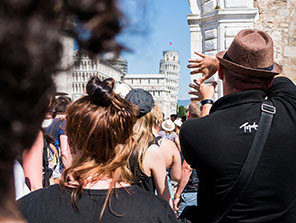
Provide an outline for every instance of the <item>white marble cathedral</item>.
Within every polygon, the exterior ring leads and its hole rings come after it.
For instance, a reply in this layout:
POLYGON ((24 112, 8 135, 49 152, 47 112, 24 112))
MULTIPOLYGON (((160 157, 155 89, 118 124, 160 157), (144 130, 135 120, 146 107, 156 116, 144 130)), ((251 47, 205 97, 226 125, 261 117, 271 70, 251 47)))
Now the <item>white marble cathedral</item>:
MULTIPOLYGON (((86 84, 89 79, 94 76, 98 76, 101 80, 111 77, 115 79, 115 81, 120 81, 124 74, 118 66, 114 66, 102 59, 98 59, 92 60, 85 55, 81 55, 79 60, 77 51, 73 51, 73 47, 72 50, 67 49, 70 53, 64 56, 64 65, 68 64, 69 65, 74 64, 69 70, 64 72, 57 76, 56 81, 57 91, 60 92, 66 93, 74 100, 79 98, 86 93, 85 90, 86 84)), ((66 40, 69 41, 64 44, 70 44, 71 40, 66 40)))
POLYGON ((64 67, 70 66, 73 64, 72 68, 64 72, 57 76, 56 80, 57 91, 60 92, 67 93, 74 101, 86 93, 85 90, 86 84, 90 77, 97 76, 103 79, 110 77, 114 78, 117 82, 122 81, 134 88, 143 88, 152 94, 156 103, 160 106, 166 117, 176 112, 178 94, 178 90, 180 74, 180 64, 178 58, 178 53, 174 51, 164 51, 162 60, 160 62, 160 66, 159 73, 155 74, 126 74, 127 70, 127 62, 122 58, 112 63, 110 63, 102 59, 92 60, 85 55, 81 56, 79 61, 77 51, 73 51, 73 45, 71 40, 65 38, 64 42, 65 48, 65 54, 62 62, 64 67))
POLYGON ((163 51, 163 57, 160 62, 160 66, 159 73, 155 74, 126 74, 123 79, 124 82, 128 84, 133 88, 143 88, 151 93, 155 101, 160 107, 165 116, 168 117, 172 114, 176 114, 178 93, 180 74, 180 64, 178 58, 178 52, 174 51, 163 51))
MULTIPOLYGON (((254 28, 254 23, 257 19, 258 13, 258 9, 254 7, 254 0, 202 0, 189 0, 191 14, 187 16, 191 37, 191 57, 196 58, 194 51, 202 52, 202 53, 210 55, 215 55, 217 52, 222 51, 228 48, 234 37, 240 30, 248 28, 254 28)), ((222 86, 220 81, 218 81, 218 86, 216 89, 216 98, 221 97, 222 95, 222 86)), ((199 78, 201 74, 192 76, 192 79, 199 78)), ((217 81, 218 79, 217 74, 212 78, 217 81)))

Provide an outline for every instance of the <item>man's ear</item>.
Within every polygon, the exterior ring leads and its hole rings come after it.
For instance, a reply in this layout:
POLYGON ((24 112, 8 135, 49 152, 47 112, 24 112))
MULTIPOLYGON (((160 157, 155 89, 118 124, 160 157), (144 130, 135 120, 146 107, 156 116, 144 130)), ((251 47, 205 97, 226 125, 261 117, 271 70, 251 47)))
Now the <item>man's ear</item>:
POLYGON ((220 64, 219 63, 218 73, 219 79, 223 80, 224 76, 224 67, 220 64))

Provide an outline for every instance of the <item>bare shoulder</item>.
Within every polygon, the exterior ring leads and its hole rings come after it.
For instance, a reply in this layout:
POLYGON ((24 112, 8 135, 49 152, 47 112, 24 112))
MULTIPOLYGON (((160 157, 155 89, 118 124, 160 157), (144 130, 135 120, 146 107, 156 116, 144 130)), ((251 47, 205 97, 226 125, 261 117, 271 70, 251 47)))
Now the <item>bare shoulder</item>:
POLYGON ((175 150, 178 151, 178 150, 174 142, 170 140, 163 138, 162 139, 161 144, 160 146, 161 150, 165 151, 169 151, 171 152, 175 150))
POLYGON ((155 144, 151 144, 153 145, 149 146, 146 152, 146 157, 147 155, 150 156, 157 156, 162 153, 161 152, 161 151, 159 146, 155 144))
POLYGON ((163 155, 159 146, 155 145, 150 145, 152 146, 149 146, 145 154, 145 157, 143 163, 144 171, 147 176, 150 176, 151 174, 151 172, 149 172, 157 167, 155 166, 157 166, 162 163, 165 165, 165 161, 163 155))
POLYGON ((145 157, 146 161, 151 162, 154 164, 157 162, 164 161, 165 163, 165 156, 164 158, 163 153, 159 146, 155 145, 151 145, 150 148, 149 146, 145 155, 145 157))

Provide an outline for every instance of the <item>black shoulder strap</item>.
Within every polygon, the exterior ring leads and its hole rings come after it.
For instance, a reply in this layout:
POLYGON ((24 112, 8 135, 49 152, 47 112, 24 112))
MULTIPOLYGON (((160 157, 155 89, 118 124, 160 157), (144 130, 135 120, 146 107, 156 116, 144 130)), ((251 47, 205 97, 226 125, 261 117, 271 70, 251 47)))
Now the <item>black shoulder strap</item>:
POLYGON ((157 136, 156 139, 158 143, 159 144, 161 143, 159 143, 162 138, 162 136, 157 136))
POLYGON ((148 143, 148 147, 149 147, 154 144, 156 144, 158 147, 159 145, 157 138, 157 136, 156 138, 153 134, 153 140, 152 141, 148 143))
POLYGON ((273 104, 270 100, 266 100, 261 106, 261 116, 258 125, 258 129, 256 133, 251 147, 248 153, 247 157, 239 175, 236 181, 229 192, 228 192, 219 206, 218 213, 214 216, 212 222, 217 223, 221 222, 226 215, 227 215, 238 199, 242 191, 246 188, 250 181, 254 173, 261 156, 270 129, 274 114, 276 113, 276 109, 273 104))

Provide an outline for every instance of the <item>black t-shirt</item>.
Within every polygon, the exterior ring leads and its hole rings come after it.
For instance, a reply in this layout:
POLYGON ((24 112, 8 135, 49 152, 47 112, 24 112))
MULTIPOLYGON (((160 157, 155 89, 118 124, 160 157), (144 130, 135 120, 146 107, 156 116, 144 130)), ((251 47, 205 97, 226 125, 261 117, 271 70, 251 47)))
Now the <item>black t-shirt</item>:
MULTIPOLYGON (((182 126, 180 134, 181 147, 185 158, 192 167, 198 170, 199 180, 199 201, 200 215, 203 223, 211 222, 211 216, 220 208, 219 203, 230 189, 239 174, 254 137, 260 117, 261 111, 260 107, 266 95, 265 91, 255 90, 248 90, 227 95, 216 101, 211 110, 211 114, 203 118, 188 120, 182 126)), ((284 77, 280 77, 275 79, 267 94, 274 104, 277 110, 272 123, 269 135, 266 142, 263 153, 256 170, 248 186, 243 192, 236 203, 223 222, 232 223, 259 223, 263 222, 290 223, 296 223, 296 96, 296 87, 290 80, 284 77)))
MULTIPOLYGON (((23 216, 27 219, 29 223, 79 223, 83 222, 88 223, 98 223, 100 213, 106 197, 107 190, 84 190, 81 196, 77 200, 78 207, 79 211, 75 211, 72 206, 71 199, 71 189, 67 187, 65 191, 62 191, 58 185, 53 185, 48 188, 35 191, 22 198, 18 201, 20 210, 23 216)), ((111 201, 110 205, 107 205, 103 215, 102 222, 135 223, 146 223, 177 222, 176 218, 174 213, 166 201, 158 197, 153 194, 142 189, 137 186, 133 186, 129 187, 116 189, 116 195, 112 195, 111 201)))

